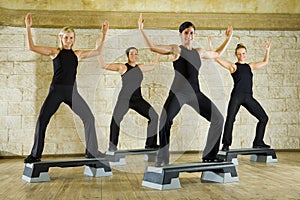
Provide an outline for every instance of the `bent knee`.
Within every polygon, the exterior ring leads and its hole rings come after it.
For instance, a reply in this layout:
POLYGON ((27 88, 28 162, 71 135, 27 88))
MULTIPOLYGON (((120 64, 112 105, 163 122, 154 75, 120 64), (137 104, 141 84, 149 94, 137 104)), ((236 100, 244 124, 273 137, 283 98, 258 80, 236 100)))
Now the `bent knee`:
POLYGON ((263 117, 262 117, 259 121, 263 123, 267 123, 269 121, 269 117, 266 115, 263 117))
POLYGON ((219 112, 218 112, 214 114, 211 119, 211 122, 216 124, 223 125, 224 121, 224 119, 223 115, 219 112))
POLYGON ((235 116, 228 115, 226 118, 226 122, 230 123, 234 123, 236 121, 235 116))
POLYGON ((95 118, 93 114, 91 114, 83 118, 83 122, 86 123, 95 123, 95 118))
POLYGON ((149 111, 149 115, 150 119, 149 120, 153 121, 157 121, 159 117, 159 116, 155 110, 154 109, 150 109, 149 111))

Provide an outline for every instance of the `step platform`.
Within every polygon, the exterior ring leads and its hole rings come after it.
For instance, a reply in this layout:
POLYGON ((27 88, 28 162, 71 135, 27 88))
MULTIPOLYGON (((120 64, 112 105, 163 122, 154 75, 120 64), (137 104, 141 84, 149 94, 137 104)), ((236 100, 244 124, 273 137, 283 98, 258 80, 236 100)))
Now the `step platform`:
POLYGON ((155 162, 157 155, 158 150, 154 149, 135 149, 131 150, 120 150, 113 152, 108 151, 107 150, 106 155, 109 159, 110 163, 111 166, 126 165, 125 155, 140 155, 145 154, 144 159, 144 161, 149 162, 155 162))
POLYGON ((162 167, 157 167, 147 166, 142 183, 142 187, 143 186, 159 190, 163 190, 176 189, 181 188, 179 177, 179 172, 187 172, 191 173, 196 172, 202 172, 201 179, 202 182, 211 182, 224 183, 235 182, 239 181, 235 165, 230 162, 218 162, 212 163, 192 162, 194 163, 189 163, 173 164, 162 167))
POLYGON ((62 160, 58 160, 44 161, 33 163, 25 163, 25 168, 22 177, 23 180, 27 182, 45 182, 50 181, 50 176, 49 178, 48 172, 50 167, 59 167, 63 168, 72 167, 84 166, 85 165, 84 175, 89 176, 96 177, 109 176, 113 175, 110 167, 109 162, 106 158, 95 158, 89 159, 85 158, 87 159, 82 159, 62 160))
POLYGON ((237 156, 240 155, 251 155, 250 160, 250 161, 257 162, 275 163, 278 162, 276 154, 274 150, 275 149, 263 148, 245 148, 241 149, 231 149, 228 151, 219 151, 217 156, 225 158, 227 162, 231 162, 235 164, 236 165, 238 165, 238 161, 237 156))

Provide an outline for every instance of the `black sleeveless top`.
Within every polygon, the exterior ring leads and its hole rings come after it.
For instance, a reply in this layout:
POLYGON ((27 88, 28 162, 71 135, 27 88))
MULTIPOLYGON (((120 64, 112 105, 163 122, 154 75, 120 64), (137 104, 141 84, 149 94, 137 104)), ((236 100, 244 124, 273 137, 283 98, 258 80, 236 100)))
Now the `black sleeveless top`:
POLYGON ((74 85, 76 78, 78 62, 78 59, 73 50, 62 49, 57 56, 53 59, 54 75, 53 74, 52 84, 69 85, 74 85))
POLYGON ((237 67, 236 71, 233 73, 231 75, 234 81, 234 87, 231 94, 251 94, 252 96, 253 74, 249 65, 250 64, 241 64, 237 62, 238 63, 235 63, 237 67))
POLYGON ((127 70, 122 76, 122 87, 119 96, 125 98, 137 97, 141 97, 141 83, 143 79, 143 74, 141 70, 137 65, 134 67, 133 67, 127 63, 126 64, 127 70))
POLYGON ((180 44, 181 51, 180 56, 177 60, 173 62, 173 67, 175 71, 175 76, 172 84, 171 89, 174 92, 184 91, 188 88, 192 88, 195 91, 200 91, 199 81, 198 78, 199 72, 201 65, 201 60, 199 54, 196 49, 189 50, 184 47, 180 44))

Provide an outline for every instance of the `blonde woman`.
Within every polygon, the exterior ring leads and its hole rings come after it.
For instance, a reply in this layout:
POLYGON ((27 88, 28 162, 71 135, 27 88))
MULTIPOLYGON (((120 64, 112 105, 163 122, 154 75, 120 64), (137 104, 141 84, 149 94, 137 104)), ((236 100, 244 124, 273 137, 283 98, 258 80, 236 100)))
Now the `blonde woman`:
MULTIPOLYGON (((234 63, 220 58, 215 59, 219 64, 225 68, 230 72, 234 82, 234 86, 232 90, 231 95, 228 106, 226 121, 225 123, 222 141, 223 145, 221 151, 228 151, 232 143, 232 134, 235 117, 241 106, 245 107, 249 112, 251 114, 259 120, 256 127, 256 135, 253 142, 253 148, 270 148, 270 146, 264 143, 263 138, 264 138, 265 130, 268 121, 268 117, 266 113, 262 107, 259 103, 253 96, 252 86, 253 84, 253 75, 252 70, 256 70, 261 68, 268 64, 271 44, 271 41, 267 40, 265 46, 266 52, 263 61, 257 62, 246 62, 247 54, 247 50, 246 46, 242 44, 238 44, 235 50, 235 55, 238 61, 234 63)), ((210 44, 211 48, 212 48, 211 42, 210 44)))
MULTIPOLYGON (((52 59, 54 72, 48 95, 45 100, 40 111, 37 122, 35 131, 34 142, 30 155, 23 161, 26 163, 32 163, 41 161, 42 154, 44 147, 45 132, 50 119, 57 110, 62 102, 66 103, 81 119, 84 123, 86 146, 86 157, 89 158, 101 157, 104 155, 98 149, 98 145, 95 127, 95 119, 88 105, 77 91, 76 82, 76 78, 78 62, 79 60, 99 55, 101 47, 100 46, 93 50, 73 50, 72 47, 75 41, 75 33, 73 29, 69 27, 63 28, 59 34, 59 38, 61 43, 61 48, 49 47, 35 45, 33 41, 31 32, 32 16, 29 12, 25 18, 25 22, 27 34, 28 49, 36 53, 43 55, 48 56, 52 59)), ((102 30, 107 29, 107 24, 105 21, 102 25, 102 30)), ((104 33, 102 37, 106 37, 104 33)))

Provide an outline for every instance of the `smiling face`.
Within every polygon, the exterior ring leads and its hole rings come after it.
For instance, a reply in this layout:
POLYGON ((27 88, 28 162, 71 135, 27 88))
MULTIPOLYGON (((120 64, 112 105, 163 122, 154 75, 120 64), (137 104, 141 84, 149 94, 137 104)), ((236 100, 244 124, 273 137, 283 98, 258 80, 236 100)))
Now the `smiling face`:
POLYGON ((135 49, 130 49, 128 55, 127 54, 128 60, 129 63, 133 63, 137 62, 138 58, 138 51, 135 49))
POLYGON ((61 48, 66 49, 71 49, 75 42, 75 32, 73 28, 68 26, 63 28, 62 28, 59 34, 60 44, 61 42, 61 48))
POLYGON ((180 35, 182 43, 184 46, 188 46, 191 45, 194 38, 194 35, 195 31, 193 27, 191 26, 189 27, 184 29, 180 35))
POLYGON ((238 60, 238 62, 242 63, 245 62, 247 55, 247 50, 244 48, 239 48, 237 49, 235 54, 238 60))
POLYGON ((66 32, 68 33, 64 33, 61 37, 61 39, 62 47, 65 49, 71 49, 75 41, 75 37, 74 32, 66 32))

